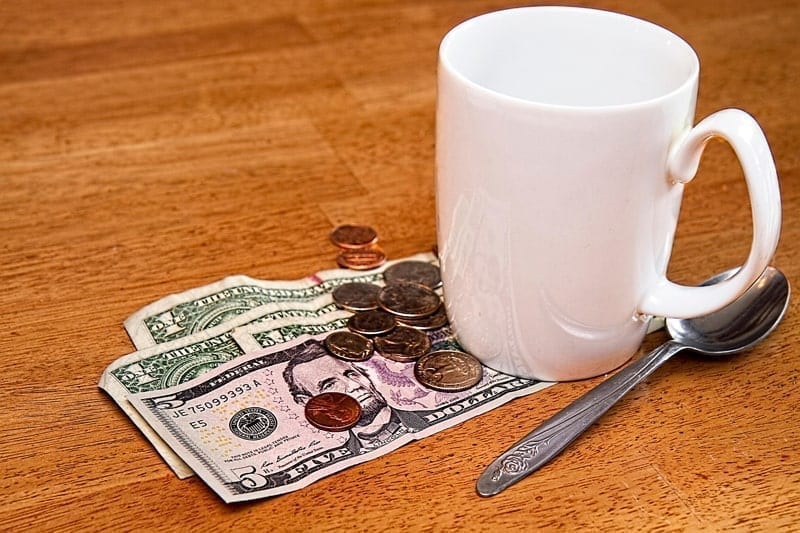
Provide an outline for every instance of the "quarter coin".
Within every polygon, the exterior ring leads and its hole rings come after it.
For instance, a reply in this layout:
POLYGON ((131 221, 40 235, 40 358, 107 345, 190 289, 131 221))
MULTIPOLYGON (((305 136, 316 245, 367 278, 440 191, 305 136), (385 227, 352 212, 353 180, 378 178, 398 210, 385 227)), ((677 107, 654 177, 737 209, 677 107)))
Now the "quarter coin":
POLYGON ((403 282, 385 286, 381 290, 378 295, 378 303, 381 308, 397 316, 407 318, 421 318, 432 314, 442 305, 439 296, 432 289, 420 284, 403 282))
POLYGON ((448 320, 446 314, 444 305, 441 305, 438 310, 431 315, 420 318, 410 318, 396 317, 398 323, 415 329, 426 331, 440 328, 448 324, 448 320))
POLYGON ((386 284, 391 284, 405 282, 409 282, 421 284, 433 289, 440 287, 442 283, 439 267, 424 261, 401 261, 387 268, 383 274, 386 284))
POLYGON ((344 431, 356 425, 362 415, 362 409, 357 400, 347 394, 336 392, 326 392, 310 398, 305 407, 305 415, 307 420, 317 428, 327 431, 344 431))
POLYGON ((435 390, 447 392, 456 392, 468 389, 479 383, 482 377, 482 367, 479 361, 473 356, 463 352, 451 350, 440 350, 442 351, 431 352, 418 359, 415 365, 414 372, 416 378, 422 385, 435 390))
POLYGON ((380 335, 390 332, 396 325, 395 317, 381 310, 371 310, 356 313, 348 320, 347 325, 350 330, 361 335, 372 336, 380 335))
POLYGON ((377 296, 381 288, 380 286, 370 283, 360 282, 349 282, 338 286, 332 293, 333 302, 339 307, 354 312, 376 309, 378 307, 377 296))
POLYGON ((373 341, 359 334, 349 331, 336 331, 327 336, 324 341, 324 345, 332 355, 343 360, 360 362, 369 359, 373 353, 373 341))
POLYGON ((368 226, 356 225, 340 225, 331 232, 330 237, 333 244, 341 248, 361 248, 369 246, 377 242, 378 238, 377 232, 372 228, 368 226))
POLYGON ((431 346, 431 342, 428 336, 422 331, 402 326, 397 326, 389 333, 383 336, 376 337, 374 342, 376 350, 383 356, 391 360, 401 362, 411 362, 416 360, 428 352, 431 346))
POLYGON ((337 256, 337 264, 341 267, 356 270, 368 270, 376 268, 382 265, 386 260, 385 252, 377 246, 372 246, 367 248, 349 249, 342 250, 337 256))

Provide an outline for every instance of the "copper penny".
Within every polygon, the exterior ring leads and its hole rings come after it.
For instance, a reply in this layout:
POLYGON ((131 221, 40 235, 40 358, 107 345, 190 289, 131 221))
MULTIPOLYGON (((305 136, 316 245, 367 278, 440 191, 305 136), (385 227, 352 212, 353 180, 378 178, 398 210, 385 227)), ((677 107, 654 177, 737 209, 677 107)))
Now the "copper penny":
POLYGON ((347 325, 350 330, 361 335, 372 336, 380 335, 390 332, 396 325, 395 317, 381 310, 371 310, 356 313, 348 320, 347 325))
POLYGON ((415 365, 414 372, 416 378, 422 385, 435 390, 447 392, 456 392, 468 389, 478 384, 483 376, 482 367, 479 361, 473 356, 463 352, 451 350, 440 350, 442 351, 431 352, 418 359, 415 365))
POLYGON ((324 341, 325 346, 331 354, 338 358, 349 361, 364 361, 370 358, 373 353, 373 342, 369 339, 359 334, 349 331, 336 331, 327 336, 324 341))
POLYGON ((343 250, 336 256, 337 264, 341 267, 356 270, 368 270, 376 268, 382 265, 386 260, 385 252, 377 246, 373 246, 368 248, 350 249, 343 250))
POLYGON ((353 249, 367 247, 377 242, 378 238, 377 232, 372 228, 368 226, 354 225, 340 225, 331 232, 330 237, 333 244, 341 248, 353 249))
POLYGON ((433 314, 441 306, 441 301, 438 295, 426 286, 414 283, 396 283, 382 288, 378 295, 378 303, 381 308, 397 316, 407 318, 420 318, 433 314))
POLYGON ((445 311, 445 307, 441 305, 438 310, 431 315, 420 318, 411 318, 395 317, 398 323, 412 328, 425 331, 437 329, 446 326, 448 323, 448 319, 445 311))
POLYGON ((383 276, 387 285, 404 282, 408 282, 420 284, 428 287, 434 289, 442 285, 439 267, 424 261, 401 261, 389 267, 384 271, 383 276))
POLYGON ((376 338, 374 342, 376 350, 383 356, 391 360, 402 362, 411 362, 416 360, 428 352, 431 346, 431 342, 427 334, 422 331, 402 326, 398 326, 387 334, 376 338))
POLYGON ((370 310, 378 308, 377 297, 381 287, 372 283, 358 282, 349 282, 336 287, 332 293, 332 297, 335 304, 339 307, 353 312, 370 310))
POLYGON ((358 401, 346 394, 337 392, 326 392, 310 398, 305 407, 305 415, 307 420, 317 428, 328 431, 344 431, 356 425, 362 415, 362 409, 358 401))

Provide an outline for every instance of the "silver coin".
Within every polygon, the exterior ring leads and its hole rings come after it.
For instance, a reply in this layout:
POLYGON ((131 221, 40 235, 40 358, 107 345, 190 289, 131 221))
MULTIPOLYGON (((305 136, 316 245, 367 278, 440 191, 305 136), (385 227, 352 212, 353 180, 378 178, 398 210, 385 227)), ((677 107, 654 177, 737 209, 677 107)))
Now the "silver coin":
POLYGON ((370 310, 378 308, 377 296, 382 287, 370 283, 360 282, 349 282, 338 286, 332 293, 332 297, 335 304, 340 308, 354 312, 370 310))
POLYGON ((446 314, 444 305, 441 305, 438 310, 431 315, 420 318, 410 318, 396 317, 398 323, 412 328, 424 331, 433 330, 446 326, 448 323, 448 319, 446 314))
POLYGON ((324 344, 330 353, 338 358, 349 361, 364 361, 370 358, 373 353, 373 341, 359 334, 349 331, 336 331, 327 336, 324 341, 324 344))
POLYGON ((396 283, 382 288, 378 295, 378 303, 381 308, 394 315, 406 318, 419 318, 431 315, 440 307, 441 301, 438 295, 426 286, 414 283, 396 283))
POLYGON ((380 335, 390 332, 396 325, 395 317, 381 310, 371 310, 356 313, 348 320, 347 325, 350 330, 361 335, 372 336, 380 335))
POLYGON ((391 284, 408 282, 421 284, 433 289, 441 286, 442 282, 439 268, 432 264, 422 261, 401 261, 387 268, 383 274, 386 284, 391 284))
POLYGON ((414 372, 416 378, 422 385, 435 390, 447 392, 456 392, 468 389, 479 383, 483 374, 482 367, 479 361, 473 356, 464 352, 449 350, 440 350, 442 351, 431 352, 418 359, 415 365, 414 372))
POLYGON ((398 325, 389 333, 385 335, 376 337, 374 343, 376 351, 381 355, 389 359, 400 362, 411 362, 416 360, 428 352, 431 346, 431 342, 427 334, 422 331, 398 325))

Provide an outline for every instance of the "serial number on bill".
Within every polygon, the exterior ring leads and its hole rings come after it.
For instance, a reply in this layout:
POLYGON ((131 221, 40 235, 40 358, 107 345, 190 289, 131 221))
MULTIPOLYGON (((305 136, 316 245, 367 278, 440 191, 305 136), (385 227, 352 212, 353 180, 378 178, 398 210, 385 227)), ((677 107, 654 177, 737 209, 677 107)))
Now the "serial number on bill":
POLYGON ((224 404, 248 392, 252 392, 255 389, 262 386, 261 382, 255 379, 249 382, 243 383, 215 397, 198 404, 174 410, 171 418, 180 418, 204 412, 224 404))

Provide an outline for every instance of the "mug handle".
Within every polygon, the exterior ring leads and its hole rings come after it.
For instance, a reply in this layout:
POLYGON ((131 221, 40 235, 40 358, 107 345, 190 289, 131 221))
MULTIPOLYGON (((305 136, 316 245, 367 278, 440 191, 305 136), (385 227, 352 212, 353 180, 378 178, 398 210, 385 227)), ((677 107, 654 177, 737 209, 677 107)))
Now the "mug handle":
POLYGON ((781 216, 781 201, 775 165, 764 133, 753 117, 740 109, 725 109, 710 115, 685 133, 676 141, 671 149, 668 160, 669 175, 675 183, 684 184, 692 180, 697 171, 700 159, 707 142, 714 137, 720 137, 730 144, 737 156, 742 167, 750 198, 753 226, 753 238, 748 258, 738 272, 731 278, 709 286, 693 287, 670 282, 665 276, 646 292, 639 308, 643 314, 679 318, 690 318, 707 314, 724 307, 744 292, 764 272, 775 252, 780 234, 781 216))

